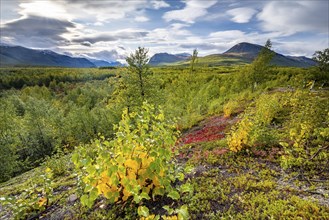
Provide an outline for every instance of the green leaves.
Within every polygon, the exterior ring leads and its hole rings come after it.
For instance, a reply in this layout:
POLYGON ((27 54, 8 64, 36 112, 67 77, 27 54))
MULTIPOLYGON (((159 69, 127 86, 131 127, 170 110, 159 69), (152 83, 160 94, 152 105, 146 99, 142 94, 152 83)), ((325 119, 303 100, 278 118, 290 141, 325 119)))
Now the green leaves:
POLYGON ((188 220, 189 218, 188 208, 187 205, 184 205, 176 209, 173 209, 168 206, 163 206, 163 209, 165 209, 171 217, 172 214, 177 214, 177 218, 176 216, 172 216, 175 218, 166 217, 163 219, 171 219, 188 220))
POLYGON ((187 205, 185 205, 181 206, 178 210, 175 211, 178 213, 178 219, 181 220, 185 220, 189 219, 189 216, 188 209, 187 205))
POLYGON ((167 196, 175 200, 178 200, 180 198, 180 194, 175 190, 172 190, 167 196))
POLYGON ((311 172, 322 170, 326 166, 329 155, 327 148, 329 141, 328 135, 324 132, 328 129, 329 117, 329 104, 328 99, 324 99, 313 94, 308 91, 297 90, 296 92, 292 93, 286 102, 290 108, 289 117, 285 125, 287 143, 280 144, 284 147, 285 154, 281 159, 281 165, 285 168, 296 168, 305 175, 310 171, 309 175, 315 175, 311 172))
POLYGON ((189 193, 190 195, 193 194, 194 189, 192 185, 190 183, 186 183, 182 185, 181 184, 180 191, 182 193, 189 193))
MULTIPOLYGON (((178 191, 172 188, 171 183, 177 180, 184 181, 184 175, 181 170, 176 168, 172 160, 174 155, 171 148, 176 141, 176 133, 173 129, 173 125, 165 120, 163 112, 148 104, 144 103, 142 107, 142 111, 137 113, 129 113, 126 109, 122 115, 122 119, 116 129, 116 137, 111 141, 107 141, 103 138, 93 141, 91 145, 82 146, 73 154, 72 159, 82 175, 81 179, 84 184, 84 190, 85 194, 81 197, 81 203, 86 206, 91 207, 96 199, 102 195, 112 203, 129 201, 139 204, 146 200, 154 199, 158 195, 162 196, 167 192, 169 197, 175 200, 181 199, 178 191)), ((144 206, 138 207, 138 214, 145 217, 149 216, 149 210, 144 206)), ((187 185, 183 187, 183 192, 191 191, 187 185)))
POLYGON ((89 206, 89 199, 88 195, 85 194, 80 197, 81 204, 86 206, 90 208, 91 208, 92 204, 89 206))
POLYGON ((275 144, 278 138, 278 135, 275 129, 272 129, 275 120, 278 124, 279 122, 278 118, 282 117, 281 115, 284 108, 282 107, 283 97, 276 94, 264 94, 260 96, 254 103, 250 104, 250 107, 246 109, 241 120, 232 128, 227 138, 228 144, 231 150, 237 152, 253 146, 256 144, 258 145, 271 146, 275 144))
POLYGON ((167 205, 162 207, 164 208, 162 209, 164 209, 169 213, 167 214, 172 215, 173 214, 175 210, 169 206, 167 205))
POLYGON ((139 216, 148 217, 149 215, 149 209, 147 207, 143 206, 139 206, 138 209, 138 214, 139 216))

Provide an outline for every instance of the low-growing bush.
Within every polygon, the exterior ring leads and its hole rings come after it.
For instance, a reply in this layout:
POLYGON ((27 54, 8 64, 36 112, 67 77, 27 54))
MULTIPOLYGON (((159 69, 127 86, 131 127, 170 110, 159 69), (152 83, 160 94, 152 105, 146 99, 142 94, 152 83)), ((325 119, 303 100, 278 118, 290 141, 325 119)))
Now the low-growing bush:
POLYGON ((223 107, 224 118, 225 117, 229 117, 235 113, 237 113, 238 108, 239 110, 240 104, 238 100, 230 100, 230 101, 226 103, 223 107))
POLYGON ((305 91, 298 91, 290 97, 289 103, 291 110, 291 114, 285 124, 285 128, 287 132, 286 137, 287 141, 280 142, 284 146, 285 154, 282 158, 282 164, 284 168, 295 168, 302 172, 311 170, 316 171, 328 169, 329 147, 329 104, 328 99, 322 98, 312 93, 305 91))
POLYGON ((54 177, 63 175, 68 174, 73 167, 73 165, 71 161, 71 155, 69 154, 65 155, 64 153, 60 152, 50 157, 47 157, 45 162, 43 163, 45 167, 47 167, 51 169, 54 176, 54 177))
POLYGON ((139 205, 138 212, 140 216, 148 217, 149 213, 148 208, 142 205, 144 200, 156 199, 156 196, 162 196, 166 195, 172 199, 179 199, 180 195, 178 191, 170 185, 177 179, 184 180, 184 175, 177 168, 173 160, 173 152, 172 148, 176 141, 176 133, 174 125, 166 121, 163 112, 148 104, 144 103, 141 112, 137 113, 129 113, 125 110, 122 116, 122 120, 116 128, 116 138, 111 141, 101 138, 86 146, 80 146, 72 156, 73 161, 80 173, 84 188, 84 193, 81 198, 82 204, 91 207, 96 199, 101 196, 105 197, 110 203, 119 203, 132 202, 139 205))
POLYGON ((271 94, 263 94, 252 103, 245 111, 240 120, 231 130, 227 137, 229 149, 236 152, 243 150, 247 150, 251 148, 260 147, 282 146, 284 150, 282 157, 281 164, 284 168, 292 168, 301 172, 313 170, 313 173, 318 173, 328 169, 329 147, 329 131, 328 127, 329 123, 329 104, 326 95, 320 96, 316 93, 303 90, 298 90, 294 92, 282 92, 271 94))
POLYGON ((282 109, 281 104, 281 98, 277 95, 265 94, 260 96, 257 100, 248 107, 242 116, 241 120, 232 128, 227 138, 229 149, 236 152, 243 149, 247 149, 254 146, 267 146, 275 144, 277 137, 277 133, 275 129, 276 121, 280 114, 282 109))

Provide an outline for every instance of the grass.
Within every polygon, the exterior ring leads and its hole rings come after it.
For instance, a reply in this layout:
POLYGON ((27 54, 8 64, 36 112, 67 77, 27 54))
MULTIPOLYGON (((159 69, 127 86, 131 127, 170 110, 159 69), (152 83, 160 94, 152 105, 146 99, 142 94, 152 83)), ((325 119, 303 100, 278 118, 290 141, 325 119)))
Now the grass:
MULTIPOLYGON (((243 58, 233 57, 233 56, 217 54, 212 54, 214 55, 210 55, 202 57, 198 57, 197 60, 197 65, 200 66, 205 66, 209 67, 216 66, 231 66, 244 65, 251 62, 250 61, 243 58)), ((190 65, 190 61, 186 60, 188 61, 182 61, 172 64, 167 64, 170 65, 181 65, 186 66, 190 65)))

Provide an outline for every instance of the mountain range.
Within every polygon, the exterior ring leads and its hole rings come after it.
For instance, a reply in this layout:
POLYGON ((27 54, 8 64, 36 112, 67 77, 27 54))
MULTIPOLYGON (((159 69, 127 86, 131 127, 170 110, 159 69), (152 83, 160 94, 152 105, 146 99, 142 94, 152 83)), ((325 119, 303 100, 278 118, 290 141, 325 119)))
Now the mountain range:
MULTIPOLYGON (((243 42, 234 46, 225 52, 221 54, 214 54, 202 57, 198 57, 198 64, 201 65, 213 66, 226 65, 235 65, 251 63, 257 56, 264 46, 243 42)), ((271 62, 272 64, 280 66, 301 67, 308 67, 316 65, 315 61, 309 58, 303 56, 299 57, 291 56, 285 56, 276 52, 271 62)), ((159 53, 150 58, 150 65, 156 66, 165 65, 188 65, 190 56, 180 57, 181 56, 165 53, 159 53)))
POLYGON ((89 68, 111 66, 121 66, 122 64, 116 61, 110 62, 102 60, 82 58, 78 57, 73 57, 66 55, 56 53, 50 50, 39 50, 31 49, 19 46, 4 45, 0 45, 0 66, 43 66, 60 67, 83 68, 89 68))
MULTIPOLYGON (((113 61, 109 62, 107 61, 89 58, 74 57, 56 53, 50 50, 38 50, 26 48, 25 47, 0 44, 0 66, 47 66, 62 67, 87 68, 113 66, 120 66, 124 65, 117 61, 113 61)), ((259 45, 243 42, 234 46, 222 54, 213 54, 202 57, 198 57, 198 65, 209 66, 214 66, 241 65, 251 63, 257 56, 263 47, 259 45)), ((192 54, 186 53, 173 54, 165 53, 156 53, 150 58, 149 63, 151 66, 174 65, 189 65, 189 60, 192 54)), ((271 62, 271 63, 280 66, 303 67, 308 67, 316 65, 316 62, 309 58, 302 56, 298 57, 294 56, 287 56, 277 53, 276 52, 271 62)))

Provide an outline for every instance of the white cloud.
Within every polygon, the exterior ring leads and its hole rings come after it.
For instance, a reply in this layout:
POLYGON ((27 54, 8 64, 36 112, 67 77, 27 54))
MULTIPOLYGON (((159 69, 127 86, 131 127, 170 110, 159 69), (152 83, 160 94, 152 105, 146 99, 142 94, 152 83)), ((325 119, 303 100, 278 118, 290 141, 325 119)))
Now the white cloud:
POLYGON ((231 20, 237 23, 248 23, 253 16, 257 11, 256 10, 252 8, 242 7, 243 8, 238 8, 232 9, 226 12, 231 16, 232 16, 231 20))
POLYGON ((169 44, 176 43, 182 41, 186 41, 187 39, 186 38, 193 35, 192 34, 192 33, 184 28, 190 26, 187 24, 178 23, 174 23, 164 28, 158 28, 154 29, 148 33, 146 40, 149 42, 152 42, 157 43, 157 42, 169 44))
POLYGON ((274 45, 275 48, 275 44, 276 40, 275 39, 281 36, 279 32, 259 33, 261 32, 245 32, 238 30, 228 30, 226 31, 219 31, 210 33, 207 37, 203 38, 203 42, 207 42, 208 45, 211 44, 214 46, 214 49, 217 49, 217 53, 220 52, 224 52, 230 48, 231 47, 239 43, 243 42, 247 42, 256 44, 260 45, 264 45, 267 39, 271 39, 274 45))
MULTIPOLYGON (((89 20, 93 23, 102 22, 102 23, 110 20, 117 20, 129 17, 129 15, 132 16, 139 10, 141 10, 151 6, 149 0, 127 1, 89 1, 67 0, 58 0, 54 1, 48 0, 31 0, 29 1, 24 1, 21 3, 19 5, 18 13, 24 16, 39 16, 72 20, 76 19, 81 20, 89 20)), ((161 1, 153 3, 154 7, 160 8, 165 6, 161 1)))
POLYGON ((125 18, 130 14, 135 12, 139 9, 143 9, 145 4, 147 4, 147 0, 139 0, 137 1, 76 1, 75 6, 81 7, 81 13, 76 12, 76 16, 80 18, 84 18, 89 15, 90 19, 95 18, 97 21, 102 22, 113 20, 117 20, 125 18))
POLYGON ((178 23, 174 23, 170 25, 171 28, 175 30, 177 30, 181 29, 185 27, 189 27, 191 25, 188 24, 178 23))
POLYGON ((196 19, 203 16, 207 14, 207 9, 216 4, 217 1, 211 0, 213 1, 207 0, 203 1, 195 0, 187 0, 186 2, 186 6, 182 9, 169 11, 164 14, 163 17, 167 22, 174 20, 181 21, 188 23, 194 23, 196 19))
POLYGON ((291 35, 295 33, 300 32, 315 31, 328 34, 329 20, 328 10, 329 10, 329 1, 272 1, 267 3, 261 12, 257 16, 261 22, 261 26, 264 31, 277 31, 281 32, 286 35, 291 35))
POLYGON ((100 59, 108 61, 122 60, 123 59, 128 55, 128 53, 122 45, 117 42, 99 42, 94 44, 90 47, 86 48, 86 47, 79 44, 73 44, 65 46, 60 46, 56 51, 60 53, 66 53, 72 56, 81 57, 86 57, 96 59, 100 59))
POLYGON ((227 40, 227 39, 231 40, 232 39, 236 39, 241 38, 245 36, 245 32, 243 32, 239 30, 228 30, 226 31, 222 31, 214 32, 210 33, 209 37, 212 38, 223 39, 227 40))
POLYGON ((124 59, 125 57, 125 55, 124 54, 120 54, 118 50, 114 49, 110 49, 112 50, 104 50, 96 52, 86 53, 81 53, 83 54, 76 53, 75 56, 82 56, 87 58, 98 59, 108 61, 115 61, 119 59, 124 59))
POLYGON ((149 21, 149 18, 145 16, 136 16, 134 20, 138 22, 144 22, 149 21))
POLYGON ((275 41, 274 49, 278 52, 286 55, 299 56, 306 56, 311 57, 315 51, 326 49, 322 46, 324 45, 328 45, 328 40, 322 39, 317 38, 317 40, 312 39, 296 40, 287 40, 289 39, 275 41))
POLYGON ((100 22, 96 22, 92 25, 97 26, 104 26, 104 23, 100 22))
POLYGON ((45 0, 44 1, 24 2, 19 4, 20 9, 19 10, 19 14, 20 14, 25 17, 30 16, 36 16, 52 18, 59 19, 57 18, 64 19, 71 19, 72 17, 66 10, 62 5, 54 3, 55 2, 45 0))
POLYGON ((154 0, 149 3, 152 5, 152 8, 157 9, 155 10, 162 8, 170 7, 171 6, 167 3, 161 0, 154 0))
POLYGON ((100 42, 112 42, 122 40, 136 40, 145 37, 148 33, 148 31, 139 29, 134 29, 128 28, 130 29, 124 29, 117 31, 98 32, 90 33, 79 33, 79 35, 78 36, 74 36, 69 39, 73 42, 78 43, 85 45, 88 41, 88 43, 93 44, 100 42))
POLYGON ((181 44, 188 42, 190 42, 190 38, 194 36, 190 31, 185 28, 190 26, 189 24, 179 23, 173 23, 166 27, 160 28, 156 28, 150 31, 147 37, 143 38, 143 45, 150 48, 150 55, 161 52, 166 52, 176 54, 174 53, 187 52, 191 52, 185 48, 180 47, 181 44))

